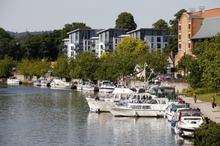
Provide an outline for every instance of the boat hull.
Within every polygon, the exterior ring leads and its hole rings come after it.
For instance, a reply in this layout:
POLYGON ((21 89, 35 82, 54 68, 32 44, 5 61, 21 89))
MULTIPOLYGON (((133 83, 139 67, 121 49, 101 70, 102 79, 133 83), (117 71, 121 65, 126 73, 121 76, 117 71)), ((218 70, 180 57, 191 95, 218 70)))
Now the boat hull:
POLYGON ((110 112, 110 109, 114 107, 115 105, 115 103, 111 101, 100 100, 96 100, 93 98, 86 98, 88 104, 90 109, 90 111, 97 112, 110 112))
POLYGON ((110 111, 114 116, 119 117, 163 117, 164 115, 164 111, 160 110, 142 110, 124 108, 112 108, 110 111))

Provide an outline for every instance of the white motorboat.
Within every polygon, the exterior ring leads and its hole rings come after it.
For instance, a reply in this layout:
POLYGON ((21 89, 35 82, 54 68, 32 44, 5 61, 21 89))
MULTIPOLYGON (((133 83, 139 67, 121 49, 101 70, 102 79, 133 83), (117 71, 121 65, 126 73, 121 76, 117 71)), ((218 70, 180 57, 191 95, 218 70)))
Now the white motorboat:
POLYGON ((20 80, 14 77, 9 78, 7 80, 7 84, 10 85, 18 85, 22 82, 20 80))
POLYGON ((171 125, 174 129, 175 133, 180 135, 181 136, 193 137, 195 129, 198 129, 203 123, 204 122, 199 109, 183 109, 178 111, 173 118, 172 122, 171 120, 171 125))
POLYGON ((43 79, 40 79, 33 82, 34 87, 35 86, 40 87, 47 87, 49 83, 48 81, 43 79))
POLYGON ((114 102, 111 98, 86 98, 87 101, 90 109, 90 111, 95 112, 109 112, 112 107, 114 107, 115 103, 114 102))
POLYGON ((115 103, 119 101, 122 98, 134 93, 133 91, 128 88, 116 88, 113 92, 112 94, 108 93, 104 94, 103 97, 99 97, 93 98, 89 97, 85 99, 87 100, 90 110, 90 111, 101 112, 110 112, 110 110, 113 106, 114 108, 115 103))
POLYGON ((90 82, 81 82, 83 83, 79 83, 77 86, 77 90, 80 91, 94 91, 95 89, 95 85, 90 82))
POLYGON ((110 111, 114 116, 132 117, 159 117, 164 116, 164 112, 167 107, 169 104, 169 103, 168 99, 164 98, 158 98, 150 99, 150 101, 148 96, 145 100, 146 101, 142 101, 142 99, 138 100, 137 99, 130 101, 125 101, 124 104, 122 104, 112 108, 110 111))
POLYGON ((101 84, 99 88, 99 92, 103 92, 108 93, 114 92, 113 91, 115 88, 115 86, 112 82, 108 81, 104 81, 102 82, 101 83, 101 84))
POLYGON ((33 82, 33 85, 39 87, 37 86, 41 86, 41 84, 39 80, 37 80, 33 82))
POLYGON ((71 88, 71 84, 68 82, 58 79, 53 79, 50 84, 50 87, 53 89, 70 89, 71 88))
POLYGON ((173 117, 178 110, 185 109, 189 109, 189 105, 185 103, 179 103, 175 102, 177 103, 173 103, 168 106, 165 111, 165 117, 167 117, 168 121, 171 121, 173 117))

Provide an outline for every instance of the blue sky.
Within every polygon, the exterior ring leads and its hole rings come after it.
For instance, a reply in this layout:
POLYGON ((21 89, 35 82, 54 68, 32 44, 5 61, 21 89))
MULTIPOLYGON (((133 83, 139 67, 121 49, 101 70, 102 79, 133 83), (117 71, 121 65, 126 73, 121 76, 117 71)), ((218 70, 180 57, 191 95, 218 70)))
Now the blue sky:
POLYGON ((114 27, 116 18, 118 14, 124 11, 127 11, 132 13, 139 28, 142 27, 151 27, 152 23, 161 18, 166 20, 170 20, 177 11, 183 8, 188 9, 192 8, 196 9, 200 6, 205 6, 206 9, 220 7, 220 0, 0 0, 0 26, 7 30, 12 31, 20 32, 28 30, 29 31, 33 31, 50 30, 62 28, 64 24, 78 21, 87 23, 90 27, 97 28, 105 28, 114 27))

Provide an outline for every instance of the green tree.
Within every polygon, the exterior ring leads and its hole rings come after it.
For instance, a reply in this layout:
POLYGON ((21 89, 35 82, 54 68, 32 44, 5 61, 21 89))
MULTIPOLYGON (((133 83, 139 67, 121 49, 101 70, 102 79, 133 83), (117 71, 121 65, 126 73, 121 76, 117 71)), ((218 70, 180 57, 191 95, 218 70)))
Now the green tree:
POLYGON ((6 78, 10 76, 12 70, 13 64, 13 62, 11 58, 7 57, 3 58, 5 59, 0 60, 0 78, 5 77, 6 77, 6 78))
POLYGON ((118 45, 113 55, 113 57, 115 61, 116 66, 115 68, 118 72, 118 76, 124 76, 129 75, 134 73, 134 69, 137 64, 141 63, 144 64, 143 57, 148 51, 148 46, 142 41, 141 40, 129 37, 126 38, 124 38, 118 45))
POLYGON ((134 18, 132 14, 127 12, 121 12, 123 13, 119 14, 117 19, 116 20, 116 25, 115 27, 119 29, 124 29, 128 31, 130 31, 136 29, 137 25, 134 20, 134 18))
POLYGON ((180 18, 184 12, 188 12, 186 11, 188 10, 183 9, 179 10, 174 16, 174 19, 170 20, 171 29, 171 33, 174 35, 177 35, 178 33, 178 22, 180 18))
POLYGON ((3 28, 0 28, 0 58, 4 58, 5 55, 8 55, 9 56, 8 52, 11 51, 10 43, 13 39, 10 35, 10 34, 6 32, 3 28))
POLYGON ((93 53, 87 52, 85 52, 80 54, 76 57, 75 64, 76 64, 74 70, 73 68, 74 72, 74 73, 77 78, 82 78, 80 79, 86 80, 88 79, 94 81, 96 77, 95 73, 99 65, 98 59, 96 57, 93 53))
POLYGON ((168 24, 165 20, 161 19, 160 19, 153 24, 153 28, 158 29, 168 30, 167 31, 169 30, 169 25, 168 24))
POLYGON ((106 53, 102 55, 99 61, 99 65, 95 73, 96 75, 96 79, 101 80, 109 80, 113 81, 117 80, 118 76, 118 70, 115 69, 116 65, 116 63, 115 59, 114 59, 112 54, 108 53, 106 53))
POLYGON ((50 63, 46 60, 41 60, 37 59, 37 60, 22 59, 21 62, 19 62, 17 67, 20 74, 24 75, 25 76, 30 79, 34 76, 37 76, 38 78, 45 75, 50 69, 50 63))
POLYGON ((184 71, 184 76, 185 76, 189 69, 191 65, 191 64, 193 61, 194 60, 192 56, 187 54, 185 55, 184 55, 178 63, 178 64, 177 68, 184 71))
POLYGON ((69 65, 69 61, 67 57, 65 56, 59 56, 54 65, 52 70, 52 74, 57 77, 64 78, 68 78, 66 79, 70 78, 70 76, 69 69, 70 71, 69 65))

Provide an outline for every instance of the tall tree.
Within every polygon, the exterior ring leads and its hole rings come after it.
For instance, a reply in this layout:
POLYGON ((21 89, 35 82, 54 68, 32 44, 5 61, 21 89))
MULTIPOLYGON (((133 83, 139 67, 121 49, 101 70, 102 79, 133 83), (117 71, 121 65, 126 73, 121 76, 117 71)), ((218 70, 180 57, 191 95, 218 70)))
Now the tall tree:
POLYGON ((127 12, 121 12, 123 13, 119 14, 117 19, 116 20, 116 25, 115 27, 119 29, 124 29, 128 31, 129 31, 133 30, 137 28, 137 24, 135 23, 134 18, 132 14, 127 12))
POLYGON ((12 70, 13 64, 13 63, 12 59, 8 57, 4 57, 4 59, 0 60, 0 78, 5 77, 11 76, 10 75, 12 70))
POLYGON ((178 22, 180 18, 184 12, 188 12, 186 11, 188 10, 183 9, 179 10, 174 16, 174 19, 170 20, 171 30, 171 31, 173 35, 177 35, 178 33, 178 22))
POLYGON ((142 63, 143 63, 142 56, 144 56, 148 51, 148 46, 142 41, 134 38, 128 37, 126 37, 119 43, 113 55, 114 55, 114 59, 116 62, 116 66, 115 68, 118 72, 118 76, 123 76, 121 77, 134 73, 134 69, 137 64, 142 63))
POLYGON ((165 20, 161 19, 160 19, 153 24, 153 28, 158 29, 169 30, 169 28, 168 24, 165 20))

